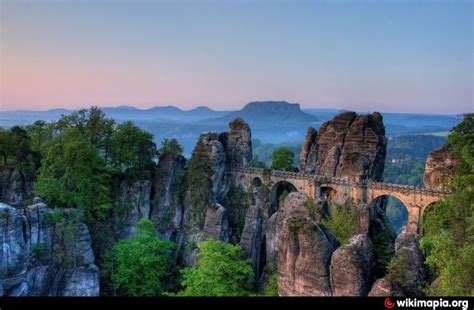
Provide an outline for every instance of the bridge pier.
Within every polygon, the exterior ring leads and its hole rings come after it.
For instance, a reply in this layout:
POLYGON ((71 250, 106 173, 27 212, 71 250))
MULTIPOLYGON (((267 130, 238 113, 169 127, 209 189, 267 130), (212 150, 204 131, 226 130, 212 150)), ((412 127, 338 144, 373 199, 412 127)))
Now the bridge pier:
POLYGON ((420 232, 421 231, 420 224, 420 218, 421 208, 419 205, 415 204, 409 204, 405 207, 407 207, 408 213, 408 219, 406 227, 406 231, 410 233, 414 233, 415 234, 420 232))

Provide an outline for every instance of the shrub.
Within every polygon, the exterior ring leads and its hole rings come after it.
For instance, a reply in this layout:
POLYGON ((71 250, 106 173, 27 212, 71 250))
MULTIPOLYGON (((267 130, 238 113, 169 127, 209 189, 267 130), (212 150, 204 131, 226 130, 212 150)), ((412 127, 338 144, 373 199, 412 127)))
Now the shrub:
POLYGON ((346 244, 353 235, 357 232, 359 223, 357 211, 355 207, 348 203, 341 205, 334 204, 331 208, 330 217, 322 220, 322 224, 324 225, 333 233, 340 244, 346 244))
POLYGON ((190 268, 186 268, 182 270, 183 280, 181 283, 185 289, 177 294, 183 296, 248 296, 253 294, 254 276, 250 261, 242 258, 242 254, 240 246, 226 243, 214 239, 210 239, 201 243, 198 259, 194 266, 190 268))
POLYGON ((171 287, 170 277, 173 273, 174 263, 172 256, 174 245, 171 241, 163 241, 158 238, 153 223, 147 219, 142 219, 137 223, 138 234, 134 237, 130 239, 122 240, 109 252, 104 257, 103 269, 105 276, 111 277, 112 287, 121 294, 132 296, 157 296, 171 287))

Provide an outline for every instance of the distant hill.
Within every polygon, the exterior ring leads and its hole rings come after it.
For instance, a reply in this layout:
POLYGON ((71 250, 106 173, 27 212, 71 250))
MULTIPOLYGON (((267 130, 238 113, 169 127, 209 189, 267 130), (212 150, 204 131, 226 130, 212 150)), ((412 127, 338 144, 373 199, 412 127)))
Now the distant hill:
MULTIPOLYGON (((204 119, 220 117, 230 113, 229 111, 216 111, 206 107, 201 106, 190 110, 183 110, 174 106, 169 105, 167 106, 159 106, 147 109, 140 109, 130 106, 106 107, 101 108, 106 115, 119 121, 132 120, 165 121, 175 121, 196 122, 204 119)), ((17 124, 22 125, 30 124, 39 119, 50 121, 56 121, 63 115, 67 115, 76 111, 75 110, 59 109, 54 109, 43 111, 22 110, 16 111, 1 111, 0 122, 3 126, 9 126, 17 124)))
POLYGON ((128 119, 149 120, 161 120, 184 121, 198 121, 204 119, 222 116, 230 113, 226 111, 216 111, 206 107, 199 107, 189 110, 183 110, 174 106, 169 105, 167 106, 159 106, 148 109, 139 109, 132 107, 121 107, 105 108, 101 109, 110 117, 120 120, 128 119))
POLYGON ((261 101, 259 102, 250 102, 245 107, 238 111, 232 112, 222 117, 210 120, 215 122, 224 121, 230 121, 238 117, 242 118, 248 122, 273 122, 277 121, 296 122, 315 122, 319 120, 316 116, 303 112, 300 107, 300 104, 296 103, 289 103, 285 101, 261 101))

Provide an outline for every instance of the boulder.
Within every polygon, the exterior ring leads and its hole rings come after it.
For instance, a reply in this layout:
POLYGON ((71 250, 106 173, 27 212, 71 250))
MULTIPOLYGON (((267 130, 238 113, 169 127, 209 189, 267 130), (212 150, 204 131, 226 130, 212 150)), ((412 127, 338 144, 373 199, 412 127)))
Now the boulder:
POLYGON ((381 278, 377 280, 376 280, 367 296, 380 297, 403 297, 406 295, 402 292, 404 291, 386 279, 385 278, 381 278))
POLYGON ((338 248, 332 255, 330 268, 332 292, 333 296, 366 296, 371 287, 373 274, 373 270, 375 262, 372 243, 366 234, 359 234, 351 238, 348 243, 338 248))
POLYGON ((284 202, 284 210, 278 215, 284 215, 283 224, 279 236, 277 260, 278 278, 278 290, 280 296, 331 296, 330 276, 329 267, 331 256, 334 251, 337 247, 337 242, 334 236, 322 226, 312 221, 307 215, 306 204, 307 198, 304 194, 298 193, 291 193, 284 202))

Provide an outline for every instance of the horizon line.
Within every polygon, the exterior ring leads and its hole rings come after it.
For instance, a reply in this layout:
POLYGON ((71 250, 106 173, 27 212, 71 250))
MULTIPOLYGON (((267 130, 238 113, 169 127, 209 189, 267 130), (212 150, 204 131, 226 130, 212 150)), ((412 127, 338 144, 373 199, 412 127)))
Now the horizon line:
POLYGON ((99 107, 100 109, 109 108, 131 108, 140 111, 147 111, 156 108, 166 108, 166 107, 178 109, 183 112, 187 112, 195 110, 199 108, 206 108, 212 111, 219 112, 235 112, 241 110, 248 104, 252 102, 285 102, 293 104, 299 104, 301 110, 322 110, 349 111, 358 113, 369 114, 376 112, 388 114, 396 114, 441 115, 450 115, 455 116, 473 113, 474 111, 467 111, 450 113, 434 112, 429 113, 417 112, 411 112, 401 111, 393 112, 375 109, 369 109, 365 111, 341 107, 313 107, 315 106, 308 107, 296 102, 289 102, 285 100, 261 100, 257 101, 250 101, 239 108, 223 110, 217 109, 201 104, 188 109, 184 109, 175 104, 154 105, 149 107, 143 107, 125 104, 109 105, 95 105, 93 104, 86 107, 82 106, 74 108, 58 107, 54 107, 42 109, 11 109, 3 110, 0 106, 0 112, 6 113, 23 112, 46 112, 56 110, 63 110, 73 112, 84 109, 88 109, 95 106, 99 107))

